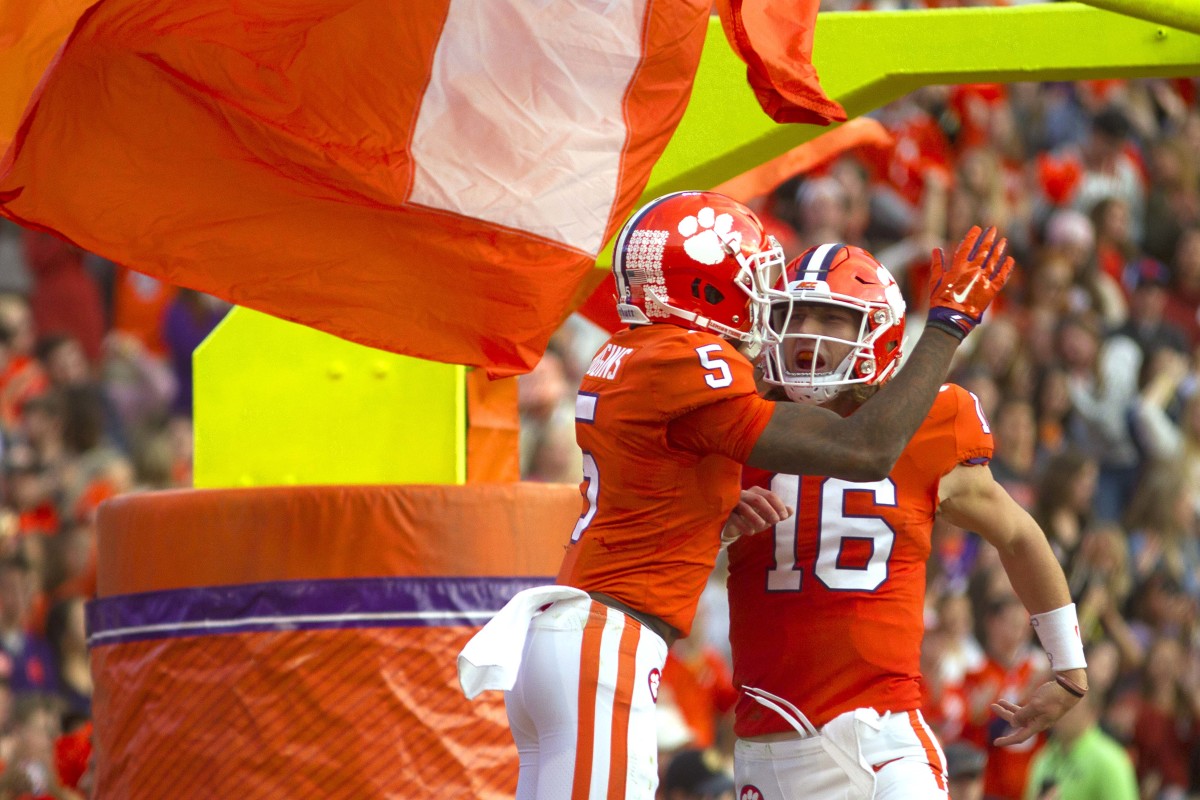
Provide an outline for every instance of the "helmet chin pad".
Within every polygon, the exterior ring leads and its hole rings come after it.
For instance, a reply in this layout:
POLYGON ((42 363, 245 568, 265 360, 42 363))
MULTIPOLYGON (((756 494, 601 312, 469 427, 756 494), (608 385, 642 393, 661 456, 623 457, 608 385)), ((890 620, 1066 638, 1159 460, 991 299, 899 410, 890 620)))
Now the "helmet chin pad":
POLYGON ((784 383, 783 387, 788 397, 794 402, 810 404, 820 404, 831 400, 847 388, 845 384, 831 385, 800 385, 792 383, 784 383))
MULTIPOLYGON (((832 370, 817 374, 798 374, 780 368, 780 373, 767 381, 781 385, 787 394, 793 401, 817 404, 825 402, 835 397, 848 386, 858 382, 852 376, 855 360, 855 353, 853 349, 832 370)), ((820 352, 823 337, 814 337, 817 341, 812 352, 814 357, 820 352)))

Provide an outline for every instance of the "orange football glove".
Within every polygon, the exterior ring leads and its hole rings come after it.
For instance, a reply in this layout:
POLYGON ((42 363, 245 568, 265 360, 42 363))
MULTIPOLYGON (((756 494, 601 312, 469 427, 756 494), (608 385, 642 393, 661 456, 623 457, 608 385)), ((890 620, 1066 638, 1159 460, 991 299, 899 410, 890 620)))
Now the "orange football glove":
POLYGON ((970 229, 957 248, 950 264, 946 267, 944 254, 940 248, 934 251, 930 281, 930 307, 926 324, 946 331, 961 341, 981 321, 984 311, 1005 284, 1014 266, 1014 259, 1006 257, 1007 239, 998 236, 994 226, 982 231, 977 225, 970 229))

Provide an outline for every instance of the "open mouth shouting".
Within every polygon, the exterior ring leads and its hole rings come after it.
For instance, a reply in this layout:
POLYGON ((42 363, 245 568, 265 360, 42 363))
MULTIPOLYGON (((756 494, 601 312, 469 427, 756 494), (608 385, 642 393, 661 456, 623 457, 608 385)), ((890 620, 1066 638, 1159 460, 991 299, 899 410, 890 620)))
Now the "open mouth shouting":
POLYGON ((812 351, 798 352, 794 355, 794 361, 795 371, 802 374, 822 374, 828 371, 824 358, 812 351))

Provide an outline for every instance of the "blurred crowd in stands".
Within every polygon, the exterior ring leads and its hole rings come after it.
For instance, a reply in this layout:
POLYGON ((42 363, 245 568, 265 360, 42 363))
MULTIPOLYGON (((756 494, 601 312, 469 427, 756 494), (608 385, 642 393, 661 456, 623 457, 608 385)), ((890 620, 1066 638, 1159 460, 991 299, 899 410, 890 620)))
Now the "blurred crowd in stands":
POLYGON ((92 686, 85 632, 85 600, 96 593, 96 510, 101 501, 129 491, 191 486, 191 353, 227 312, 227 305, 208 296, 176 288, 81 251, 52 236, 0 222, 0 798, 74 798, 86 796, 92 686))
MULTIPOLYGON (((996 436, 993 474, 1042 525, 1068 576, 1089 656, 1091 696, 1052 730, 1027 746, 1001 750, 988 744, 1004 727, 988 708, 997 697, 1018 701, 1045 676, 1046 663, 993 549, 972 533, 938 523, 928 573, 924 714, 961 762, 978 763, 984 798, 1055 798, 1074 742, 1101 736, 1135 767, 1142 798, 1160 800, 1200 797, 1200 189, 1200 79, 924 87, 870 115, 890 132, 893 145, 849 152, 750 201, 792 257, 817 243, 837 241, 865 246, 900 279, 909 300, 909 341, 921 325, 930 251, 956 243, 971 224, 996 225, 1008 237, 1020 267, 996 307, 964 345, 950 377, 977 395, 996 436)), ((732 741, 729 712, 734 701, 724 617, 722 566, 718 565, 696 634, 674 645, 659 698, 664 767, 678 748, 714 748, 728 757, 732 741)), ((541 365, 520 380, 523 475, 528 480, 576 482, 581 460, 573 441, 573 392, 604 332, 574 317, 558 333, 541 365)))
MULTIPOLYGON (((894 144, 848 153, 751 201, 791 256, 816 243, 838 241, 865 246, 902 281, 909 299, 909 339, 919 330, 930 251, 957 242, 970 224, 997 225, 1012 244, 1020 268, 997 307, 964 346, 950 378, 976 393, 996 435, 993 473, 1044 528, 1068 575, 1089 657, 1090 698, 1030 746, 1001 750, 988 745, 1003 726, 987 708, 997 697, 1019 701, 1047 668, 993 549, 971 533, 939 523, 929 564, 924 712, 946 747, 956 800, 974 797, 1052 799, 1081 737, 1106 737, 1134 767, 1144 800, 1200 798, 1200 78, 926 87, 873 113, 894 144)), ((86 796, 91 690, 83 602, 96 591, 95 513, 101 501, 129 491, 191 486, 191 353, 228 310, 224 303, 115 265, 54 238, 0 221, 0 798, 86 796)), ((717 565, 693 635, 673 646, 660 695, 660 739, 665 797, 698 798, 732 793, 713 752, 728 764, 735 688, 730 674, 722 568, 717 565)), ((521 461, 525 480, 577 483, 582 463, 574 439, 574 392, 605 332, 575 315, 558 331, 538 368, 520 379, 521 461)), ((826 2, 829 10, 930 4, 826 2)))

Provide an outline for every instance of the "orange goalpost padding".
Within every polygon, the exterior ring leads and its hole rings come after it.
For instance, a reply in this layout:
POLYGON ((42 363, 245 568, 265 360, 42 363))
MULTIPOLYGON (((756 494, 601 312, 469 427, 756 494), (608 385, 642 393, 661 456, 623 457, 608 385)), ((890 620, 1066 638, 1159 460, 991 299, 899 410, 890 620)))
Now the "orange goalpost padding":
POLYGON ((458 688, 454 658, 468 638, 519 589, 551 582, 581 503, 574 485, 514 484, 281 487, 168 492, 123 496, 101 507, 98 597, 88 608, 94 677, 98 792, 101 797, 210 798, 512 797, 516 783, 516 756, 499 692, 467 702, 458 688))

